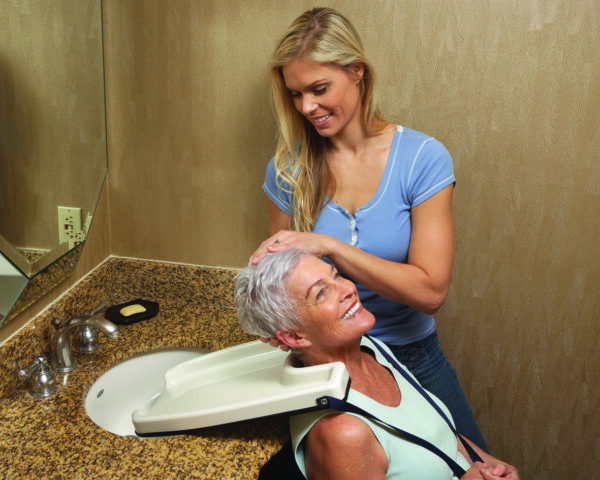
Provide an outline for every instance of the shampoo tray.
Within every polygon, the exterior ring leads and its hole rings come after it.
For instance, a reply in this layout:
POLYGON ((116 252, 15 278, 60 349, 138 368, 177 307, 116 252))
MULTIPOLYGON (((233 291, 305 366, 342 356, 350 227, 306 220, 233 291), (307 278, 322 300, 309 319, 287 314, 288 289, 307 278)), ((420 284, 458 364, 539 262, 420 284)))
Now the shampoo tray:
POLYGON ((278 414, 316 408, 316 398, 326 395, 344 399, 348 392, 350 380, 344 363, 338 362, 308 367, 295 367, 295 354, 285 352, 257 340, 217 351, 183 362, 169 369, 165 375, 165 389, 132 413, 132 420, 137 433, 141 435, 196 429, 278 414))

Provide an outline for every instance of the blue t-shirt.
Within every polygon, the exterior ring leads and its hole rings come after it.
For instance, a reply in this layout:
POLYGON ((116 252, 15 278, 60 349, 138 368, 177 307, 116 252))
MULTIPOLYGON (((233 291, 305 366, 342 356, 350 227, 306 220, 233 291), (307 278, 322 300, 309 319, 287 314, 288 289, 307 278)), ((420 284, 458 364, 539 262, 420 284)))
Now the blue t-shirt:
MULTIPOLYGON (((455 182, 451 157, 443 145, 435 139, 419 132, 399 126, 393 140, 385 170, 377 191, 372 199, 352 215, 348 211, 326 198, 326 203, 313 227, 313 232, 326 234, 383 259, 403 263, 407 262, 411 233, 411 209, 455 182)), ((421 340, 433 332, 435 327, 433 317, 419 312, 411 307, 383 298, 355 282, 361 302, 376 317, 376 323, 369 334, 389 344, 403 345, 421 340)), ((284 184, 279 188, 273 158, 268 165, 263 190, 282 211, 292 216, 292 198, 288 187, 284 184)))

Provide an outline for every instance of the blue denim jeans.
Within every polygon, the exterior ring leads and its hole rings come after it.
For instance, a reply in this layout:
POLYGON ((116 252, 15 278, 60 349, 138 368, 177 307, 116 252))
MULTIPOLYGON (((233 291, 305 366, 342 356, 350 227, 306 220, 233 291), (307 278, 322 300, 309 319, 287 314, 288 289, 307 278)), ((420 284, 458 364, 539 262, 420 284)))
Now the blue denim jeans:
POLYGON ((423 340, 406 345, 388 345, 398 360, 409 369, 425 389, 432 393, 442 401, 450 411, 454 420, 457 431, 487 452, 486 445, 465 395, 458 380, 455 369, 451 366, 441 348, 437 333, 434 332, 423 340))

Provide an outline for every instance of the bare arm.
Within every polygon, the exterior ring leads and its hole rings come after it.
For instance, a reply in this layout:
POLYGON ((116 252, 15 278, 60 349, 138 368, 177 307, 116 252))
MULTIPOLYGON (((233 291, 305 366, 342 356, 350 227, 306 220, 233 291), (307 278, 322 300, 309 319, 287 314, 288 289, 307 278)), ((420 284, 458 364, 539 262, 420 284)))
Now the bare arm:
POLYGON ((389 464, 387 456, 372 431, 365 422, 353 416, 345 414, 336 414, 321 418, 309 432, 306 439, 305 460, 307 475, 310 480, 350 480, 361 479, 384 480, 389 464))
POLYGON ((291 218, 288 214, 284 212, 264 193, 266 200, 269 219, 270 231, 270 235, 273 236, 279 231, 284 230, 293 230, 293 223, 291 218))
POLYGON ((374 292, 386 298, 412 307, 424 313, 433 314, 438 310, 445 300, 450 284, 454 252, 454 234, 452 210, 453 186, 448 186, 412 210, 412 231, 407 264, 385 260, 323 234, 301 233, 279 228, 292 222, 271 200, 267 200, 271 224, 271 237, 264 241, 251 258, 251 263, 258 263, 266 252, 273 252, 289 248, 303 248, 319 256, 325 256, 331 259, 337 267, 357 282, 374 292), (274 243, 275 239, 280 240, 278 244, 274 243))

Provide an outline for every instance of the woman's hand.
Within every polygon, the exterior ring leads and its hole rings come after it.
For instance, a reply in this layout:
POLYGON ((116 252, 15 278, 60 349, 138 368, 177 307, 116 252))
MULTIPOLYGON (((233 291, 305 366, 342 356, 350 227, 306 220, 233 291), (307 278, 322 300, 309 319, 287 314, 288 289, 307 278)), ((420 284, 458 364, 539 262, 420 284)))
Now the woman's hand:
POLYGON ((509 480, 519 480, 519 476, 518 472, 516 468, 497 459, 493 460, 483 465, 482 469, 483 477, 486 480, 508 479, 509 480))
POLYGON ((467 472, 462 476, 460 480, 500 480, 504 479, 511 480, 519 480, 518 472, 515 468, 502 462, 499 461, 494 465, 479 462, 475 462, 467 472))
POLYGON ((475 462, 469 469, 459 480, 480 480, 484 479, 482 470, 486 465, 480 462, 475 462))
POLYGON ((458 450, 463 456, 468 459, 469 455, 466 450, 463 441, 465 441, 471 446, 484 462, 474 462, 470 469, 461 478, 461 480, 503 480, 519 480, 519 475, 516 468, 496 458, 482 450, 472 442, 464 437, 460 437, 464 440, 458 442, 458 450))
POLYGON ((323 234, 298 232, 289 230, 281 230, 276 233, 265 240, 261 244, 251 256, 249 262, 250 265, 256 265, 264 258, 267 253, 272 253, 294 248, 305 250, 319 257, 326 256, 330 248, 330 244, 336 240, 331 237, 323 234))

